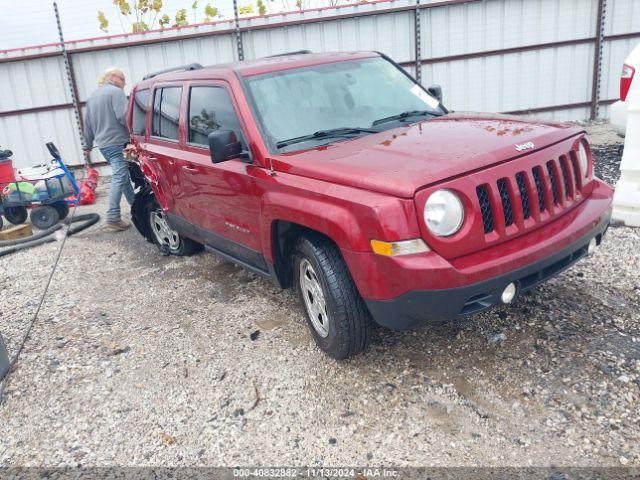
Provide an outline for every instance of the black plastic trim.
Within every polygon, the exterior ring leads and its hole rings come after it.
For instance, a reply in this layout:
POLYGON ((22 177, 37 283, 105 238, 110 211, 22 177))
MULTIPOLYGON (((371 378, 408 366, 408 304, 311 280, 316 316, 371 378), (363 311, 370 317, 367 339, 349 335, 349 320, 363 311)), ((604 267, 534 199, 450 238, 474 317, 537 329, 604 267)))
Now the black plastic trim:
POLYGON ((197 226, 185 219, 172 213, 166 213, 167 220, 171 227, 181 234, 198 242, 203 244, 207 250, 211 251, 228 260, 238 264, 264 277, 271 278, 271 271, 263 255, 259 252, 232 240, 210 231, 197 226))
POLYGON ((552 278, 571 266, 586 255, 588 245, 591 239, 596 238, 599 244, 609 225, 611 214, 610 210, 604 214, 600 223, 578 241, 552 255, 530 265, 487 280, 466 286, 448 289, 412 291, 390 300, 365 300, 368 307, 375 321, 384 327, 396 330, 407 330, 427 324, 439 324, 469 314, 488 309, 501 303, 500 297, 503 290, 509 283, 514 282, 518 288, 518 295, 552 278))
POLYGON ((203 68, 201 64, 197 63, 192 63, 190 64, 173 67, 166 69, 147 74, 143 77, 143 81, 168 73, 186 71, 198 70, 203 68))

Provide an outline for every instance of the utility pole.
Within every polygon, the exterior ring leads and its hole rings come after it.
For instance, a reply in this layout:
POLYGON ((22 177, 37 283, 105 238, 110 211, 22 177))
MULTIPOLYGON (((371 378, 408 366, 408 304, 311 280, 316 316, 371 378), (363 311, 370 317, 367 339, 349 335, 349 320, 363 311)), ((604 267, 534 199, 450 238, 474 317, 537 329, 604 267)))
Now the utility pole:
MULTIPOLYGON (((76 83, 71 60, 66 49, 57 3, 53 1, 53 6, 55 14, 62 54, 70 93, 73 105, 76 125, 83 151, 85 149, 82 122, 82 115, 79 102, 76 83)), ((85 164, 89 163, 89 159, 85 158, 85 164)))
POLYGON ((596 36, 594 54, 592 89, 592 93, 590 113, 591 120, 596 120, 599 115, 599 105, 601 82, 602 59, 604 42, 604 31, 606 11, 607 5, 606 0, 598 0, 598 7, 596 19, 596 36))
POLYGON ((414 30, 415 64, 415 77, 417 82, 421 84, 421 41, 421 32, 420 9, 420 0, 416 0, 416 3, 414 13, 414 30))
POLYGON ((238 9, 237 0, 233 0, 233 4, 235 23, 235 34, 236 38, 238 59, 241 61, 244 60, 244 55, 242 37, 240 29, 239 20, 239 14, 238 9))

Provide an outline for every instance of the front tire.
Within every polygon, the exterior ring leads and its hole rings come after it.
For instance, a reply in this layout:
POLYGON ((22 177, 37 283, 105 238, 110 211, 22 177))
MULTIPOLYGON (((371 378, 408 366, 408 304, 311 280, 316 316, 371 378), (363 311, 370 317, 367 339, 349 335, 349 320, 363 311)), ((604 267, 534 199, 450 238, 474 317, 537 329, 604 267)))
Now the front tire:
POLYGON ((295 283, 311 332, 318 347, 331 357, 339 360, 348 358, 363 352, 368 346, 371 340, 373 328, 371 316, 354 283, 338 248, 330 241, 319 236, 304 236, 298 242, 295 250, 294 263, 294 271, 295 283))

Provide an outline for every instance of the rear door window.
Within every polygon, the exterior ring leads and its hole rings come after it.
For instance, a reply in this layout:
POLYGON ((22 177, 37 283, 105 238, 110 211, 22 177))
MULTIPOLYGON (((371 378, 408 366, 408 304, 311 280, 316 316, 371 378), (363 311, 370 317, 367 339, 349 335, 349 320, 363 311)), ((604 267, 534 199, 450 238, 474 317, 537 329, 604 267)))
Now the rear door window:
POLYGON ((182 93, 182 87, 163 87, 155 89, 152 122, 152 135, 160 138, 177 141, 178 140, 180 105, 182 93))
POLYGON ((228 92, 225 88, 216 86, 195 86, 190 89, 189 109, 188 142, 192 144, 206 146, 208 145, 208 134, 216 130, 231 130, 235 132, 238 139, 244 144, 244 139, 241 131, 240 124, 228 92))
POLYGON ((150 93, 148 89, 136 91, 134 98, 132 120, 132 133, 135 135, 146 135, 146 116, 148 108, 149 97, 150 93))

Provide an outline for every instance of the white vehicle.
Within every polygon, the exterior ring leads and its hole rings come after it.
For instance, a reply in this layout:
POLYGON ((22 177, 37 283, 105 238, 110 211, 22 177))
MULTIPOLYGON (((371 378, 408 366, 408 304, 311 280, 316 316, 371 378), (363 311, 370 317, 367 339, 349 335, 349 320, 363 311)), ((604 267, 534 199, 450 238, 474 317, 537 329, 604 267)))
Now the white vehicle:
POLYGON ((610 123, 613 129, 619 134, 625 136, 627 121, 627 111, 628 107, 627 98, 632 88, 640 91, 640 80, 634 80, 634 77, 640 77, 640 44, 638 44, 625 61, 622 72, 620 83, 620 100, 611 105, 610 110, 610 123))

